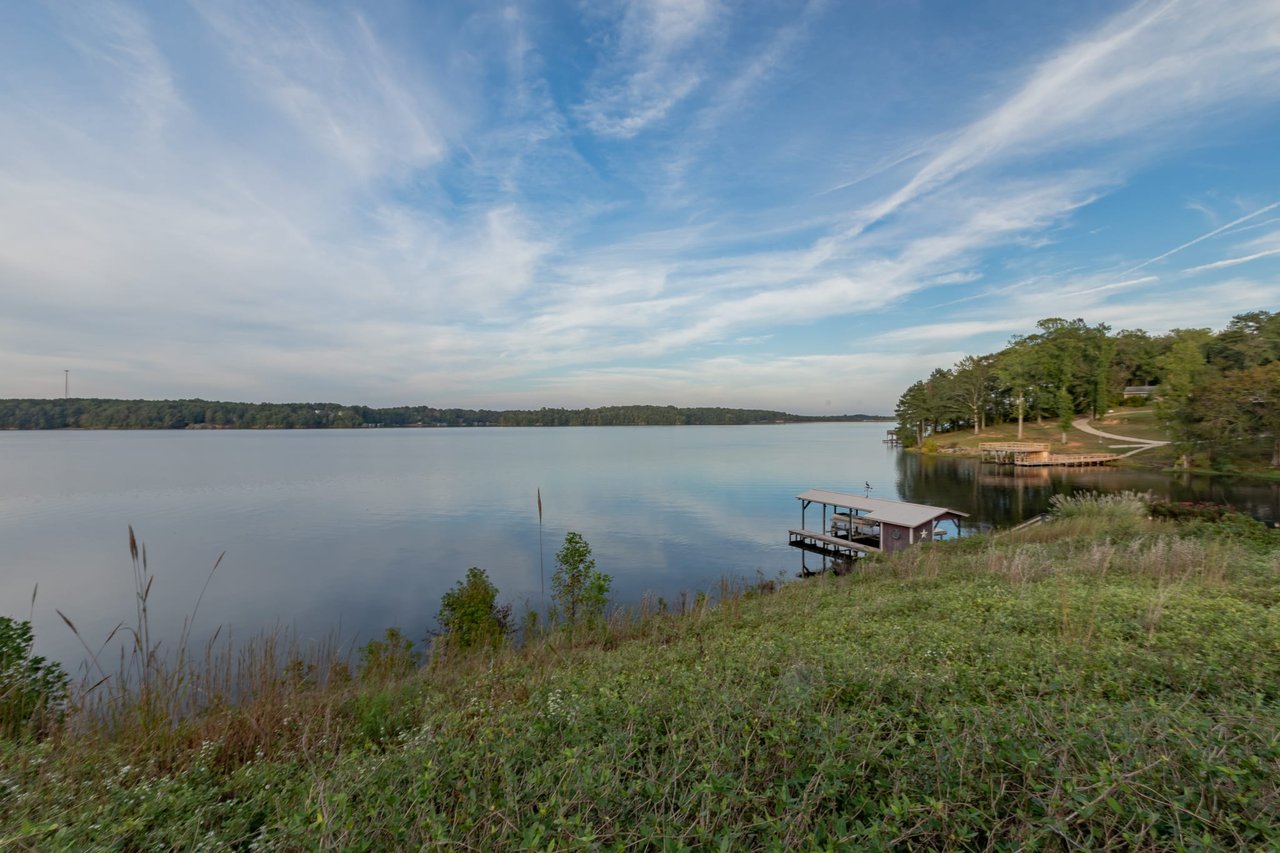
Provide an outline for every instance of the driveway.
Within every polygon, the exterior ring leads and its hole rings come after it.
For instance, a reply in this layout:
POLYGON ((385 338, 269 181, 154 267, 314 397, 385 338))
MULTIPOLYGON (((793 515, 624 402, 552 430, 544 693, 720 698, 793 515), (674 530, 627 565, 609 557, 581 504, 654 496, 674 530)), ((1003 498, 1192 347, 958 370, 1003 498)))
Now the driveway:
POLYGON ((1135 448, 1123 455, 1128 456, 1156 447, 1167 445, 1169 441, 1156 441, 1120 435, 1101 431, 1091 426, 1087 417, 1076 419, 1073 423, 1073 427, 1083 432, 1103 438, 1125 442, 1129 446, 1135 448))

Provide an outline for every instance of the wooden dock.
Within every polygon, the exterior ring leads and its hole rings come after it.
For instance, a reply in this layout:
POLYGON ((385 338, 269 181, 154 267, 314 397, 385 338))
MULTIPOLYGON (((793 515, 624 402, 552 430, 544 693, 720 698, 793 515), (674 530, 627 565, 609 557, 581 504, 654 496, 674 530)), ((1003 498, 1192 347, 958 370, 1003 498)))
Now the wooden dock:
POLYGON ((869 554, 891 553, 918 543, 943 538, 944 532, 938 529, 940 522, 952 521, 959 536, 961 520, 968 514, 945 508, 897 501, 823 489, 811 489, 796 497, 801 501, 801 527, 789 530, 789 545, 810 553, 846 560, 869 554), (810 529, 806 521, 806 510, 816 503, 821 510, 821 526, 818 530, 810 529))
POLYGON ((1033 467, 1063 466, 1068 467, 1084 467, 1108 464, 1122 458, 1119 454, 1098 453, 1054 454, 1050 453, 1044 458, 1017 460, 1012 463, 1016 466, 1033 467))
POLYGON ((878 536, 855 539, 850 539, 802 529, 790 529, 789 533, 790 537, 789 545, 809 552, 831 557, 853 558, 862 553, 880 553, 881 549, 874 544, 878 540, 878 536))
POLYGON ((1108 464, 1121 458, 1121 454, 1097 453, 1058 454, 1051 452, 1049 443, 1035 442, 982 442, 979 446, 982 461, 1022 467, 1084 467, 1108 464))
POLYGON ((1000 464, 1015 464, 1017 460, 1031 456, 1042 456, 1050 454, 1050 444, 1041 442, 983 442, 978 445, 982 461, 1000 464))

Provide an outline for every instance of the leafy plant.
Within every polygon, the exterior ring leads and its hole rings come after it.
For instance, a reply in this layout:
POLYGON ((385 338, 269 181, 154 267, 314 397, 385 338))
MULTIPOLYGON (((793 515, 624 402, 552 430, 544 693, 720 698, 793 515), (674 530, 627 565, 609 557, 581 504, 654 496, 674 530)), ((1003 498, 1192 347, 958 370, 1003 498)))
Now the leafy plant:
POLYGON ((418 655, 413 649, 414 643, 397 628, 393 627, 387 629, 382 640, 372 640, 359 650, 358 675, 362 681, 385 681, 409 675, 418 666, 418 655))
POLYGON ((1105 519, 1115 522, 1134 522, 1147 517, 1150 498, 1148 494, 1128 491, 1106 494, 1091 492, 1072 495, 1057 494, 1050 497, 1051 515, 1060 518, 1094 518, 1105 519))
POLYGON ((563 547, 556 555, 557 568, 552 578, 553 595, 562 616, 571 628, 580 623, 592 624, 602 618, 607 602, 612 579, 609 575, 596 571, 596 563, 592 555, 590 546, 580 534, 570 531, 566 535, 563 547))
POLYGON ((467 572, 465 580, 460 581, 442 597, 441 608, 437 617, 451 645, 462 650, 482 645, 496 647, 510 630, 511 605, 497 606, 496 601, 498 590, 489 579, 485 571, 477 567, 471 567, 467 572))
POLYGON ((0 736, 16 738, 29 731, 40 733, 46 725, 61 716, 66 706, 68 678, 60 665, 32 654, 34 637, 30 622, 0 616, 0 736))

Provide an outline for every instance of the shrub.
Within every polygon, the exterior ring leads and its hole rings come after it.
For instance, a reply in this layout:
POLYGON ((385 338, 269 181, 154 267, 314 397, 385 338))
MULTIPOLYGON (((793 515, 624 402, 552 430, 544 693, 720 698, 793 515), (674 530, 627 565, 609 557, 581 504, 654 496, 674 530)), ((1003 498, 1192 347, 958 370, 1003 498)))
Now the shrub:
POLYGON ((1091 492, 1072 495, 1056 494, 1050 498, 1050 513, 1057 518, 1103 518, 1119 522, 1140 520, 1148 516, 1149 495, 1130 491, 1111 494, 1102 494, 1091 492))
POLYGON ((570 531, 566 535, 563 547, 556 556, 557 568, 552 578, 553 595, 562 616, 571 628, 580 622, 589 624, 603 617, 612 580, 609 575, 598 572, 590 547, 580 534, 570 531))
POLYGON ((460 649, 467 649, 479 645, 497 646, 510 629, 511 605, 496 606, 498 591, 481 568, 473 567, 467 570, 466 579, 458 582, 453 589, 444 594, 437 618, 451 645, 460 649))
POLYGON ((387 629, 382 640, 372 640, 359 650, 358 675, 362 681, 385 681, 405 676, 414 671, 418 663, 418 655, 413 649, 413 641, 404 636, 398 628, 393 627, 387 629))
POLYGON ((1280 544, 1280 537, 1268 528, 1264 523, 1237 511, 1232 506, 1208 502, 1177 502, 1160 500, 1151 502, 1152 517, 1172 520, 1180 524, 1188 535, 1208 539, 1229 539, 1262 549, 1273 548, 1280 544))
POLYGON ((1163 500, 1156 500, 1151 503, 1150 507, 1151 515, 1156 518, 1163 518, 1178 521, 1205 521, 1214 522, 1221 521, 1229 514, 1235 512, 1231 506, 1209 502, 1196 502, 1186 501, 1178 502, 1163 500))
POLYGON ((26 732, 41 733, 48 724, 59 718, 65 709, 67 695, 68 677, 60 665, 32 654, 33 634, 31 623, 0 616, 0 737, 17 738, 26 732))

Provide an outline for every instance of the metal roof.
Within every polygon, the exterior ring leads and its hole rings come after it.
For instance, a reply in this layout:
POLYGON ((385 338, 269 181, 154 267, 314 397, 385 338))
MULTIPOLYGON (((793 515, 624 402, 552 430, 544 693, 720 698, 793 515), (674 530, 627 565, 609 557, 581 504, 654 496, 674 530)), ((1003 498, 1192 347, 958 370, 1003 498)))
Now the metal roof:
POLYGON ((862 496, 822 489, 813 489, 796 496, 800 500, 820 503, 840 508, 848 508, 864 514, 860 517, 868 520, 914 528, 944 516, 969 517, 966 513, 945 508, 862 496))

